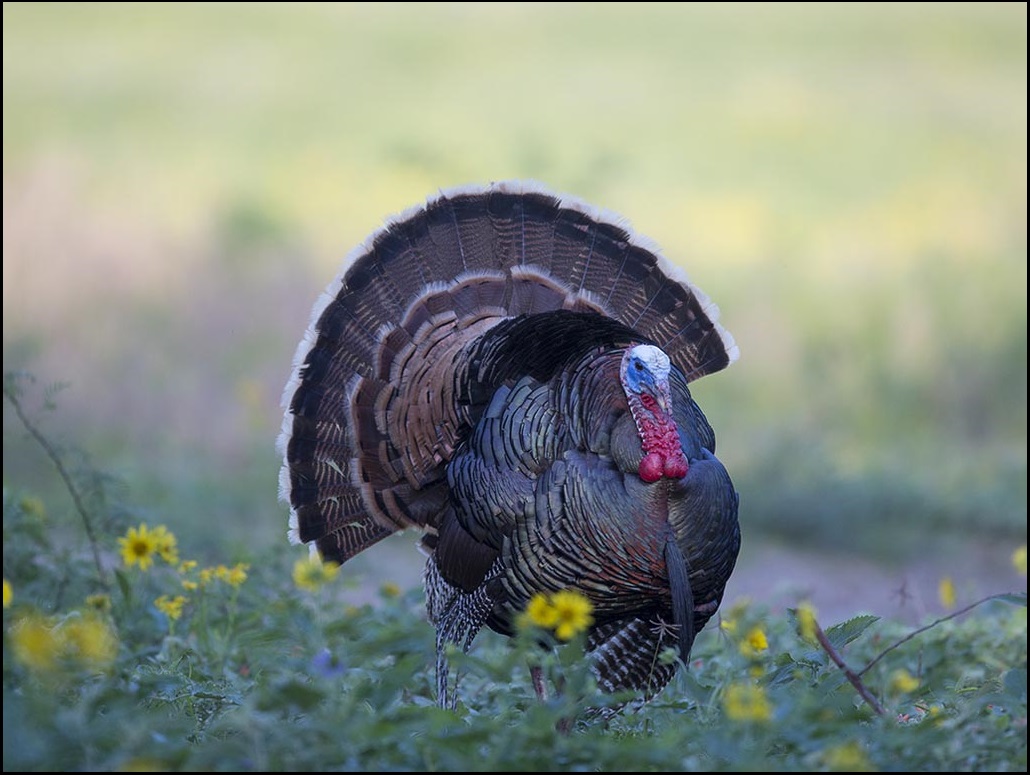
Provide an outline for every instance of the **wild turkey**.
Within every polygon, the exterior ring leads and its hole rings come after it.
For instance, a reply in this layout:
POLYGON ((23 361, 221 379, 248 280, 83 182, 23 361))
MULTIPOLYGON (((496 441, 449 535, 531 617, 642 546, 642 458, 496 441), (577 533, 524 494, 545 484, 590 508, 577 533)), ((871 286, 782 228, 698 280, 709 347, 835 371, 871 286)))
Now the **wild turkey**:
POLYGON ((677 666, 656 657, 672 645, 686 664, 695 636, 717 610, 739 550, 738 496, 715 452, 714 432, 688 390, 688 382, 728 366, 739 354, 732 338, 717 322, 718 309, 652 247, 615 217, 532 184, 506 182, 445 192, 391 220, 353 252, 316 305, 285 390, 280 496, 291 505, 289 538, 340 564, 400 529, 417 528, 427 556, 424 578, 429 619, 436 625, 438 700, 451 705, 445 646, 449 641, 467 650, 483 626, 508 635, 534 593, 574 589, 592 602, 594 621, 585 641, 599 685, 607 691, 631 690, 650 697, 668 683, 677 666))

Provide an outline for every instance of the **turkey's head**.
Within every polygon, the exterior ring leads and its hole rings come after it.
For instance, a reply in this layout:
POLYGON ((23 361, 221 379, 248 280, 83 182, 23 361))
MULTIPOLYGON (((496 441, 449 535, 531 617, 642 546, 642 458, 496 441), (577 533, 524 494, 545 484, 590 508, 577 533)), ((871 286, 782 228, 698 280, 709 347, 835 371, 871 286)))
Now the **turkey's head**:
POLYGON ((672 400, 669 386, 670 360, 665 352, 653 345, 637 345, 626 350, 623 356, 620 371, 621 383, 639 434, 644 455, 638 467, 638 476, 646 483, 656 482, 662 478, 679 479, 686 475, 689 467, 682 449, 676 424, 672 416, 672 400))

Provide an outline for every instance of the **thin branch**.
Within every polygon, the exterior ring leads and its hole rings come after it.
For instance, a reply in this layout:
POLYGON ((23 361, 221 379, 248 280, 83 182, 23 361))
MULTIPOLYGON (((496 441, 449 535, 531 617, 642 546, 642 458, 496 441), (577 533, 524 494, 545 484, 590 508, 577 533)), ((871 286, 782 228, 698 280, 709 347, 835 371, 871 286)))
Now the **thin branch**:
POLYGON ((76 509, 81 516, 92 552, 100 583, 105 590, 109 589, 109 582, 101 560, 99 543, 93 529, 91 519, 80 494, 56 449, 35 425, 29 419, 15 393, 5 380, 4 395, 11 403, 21 422, 51 460, 70 494, 76 509))
POLYGON ((950 614, 943 616, 928 624, 915 630, 885 649, 863 668, 857 675, 862 676, 889 653, 924 632, 942 623, 962 615, 982 604, 1002 597, 1004 594, 994 594, 979 600, 950 614))
POLYGON ((886 712, 884 708, 876 699, 862 681, 859 675, 850 669, 828 639, 821 627, 816 622, 815 627, 815 633, 817 640, 833 661, 841 670, 859 694, 873 709, 879 715, 883 716, 886 712))

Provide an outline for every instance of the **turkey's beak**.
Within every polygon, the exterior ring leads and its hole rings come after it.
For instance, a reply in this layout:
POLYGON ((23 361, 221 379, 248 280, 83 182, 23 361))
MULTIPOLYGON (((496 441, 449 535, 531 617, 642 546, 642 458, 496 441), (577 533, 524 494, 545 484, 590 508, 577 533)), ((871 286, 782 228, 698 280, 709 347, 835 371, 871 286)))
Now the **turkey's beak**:
POLYGON ((668 415, 671 410, 672 400, 668 380, 657 382, 655 393, 655 398, 663 413, 668 415))
POLYGON ((668 380, 664 379, 658 383, 658 405, 665 414, 670 414, 673 410, 673 395, 672 391, 668 390, 668 380))

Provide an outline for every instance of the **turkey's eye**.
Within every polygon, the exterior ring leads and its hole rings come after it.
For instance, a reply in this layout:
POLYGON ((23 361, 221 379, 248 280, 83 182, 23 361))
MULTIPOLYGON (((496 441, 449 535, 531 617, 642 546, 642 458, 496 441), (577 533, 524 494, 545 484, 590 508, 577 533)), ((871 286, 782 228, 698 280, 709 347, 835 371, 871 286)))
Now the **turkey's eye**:
POLYGON ((638 372, 643 371, 644 367, 642 363, 639 361, 635 361, 634 363, 634 367, 638 372))

